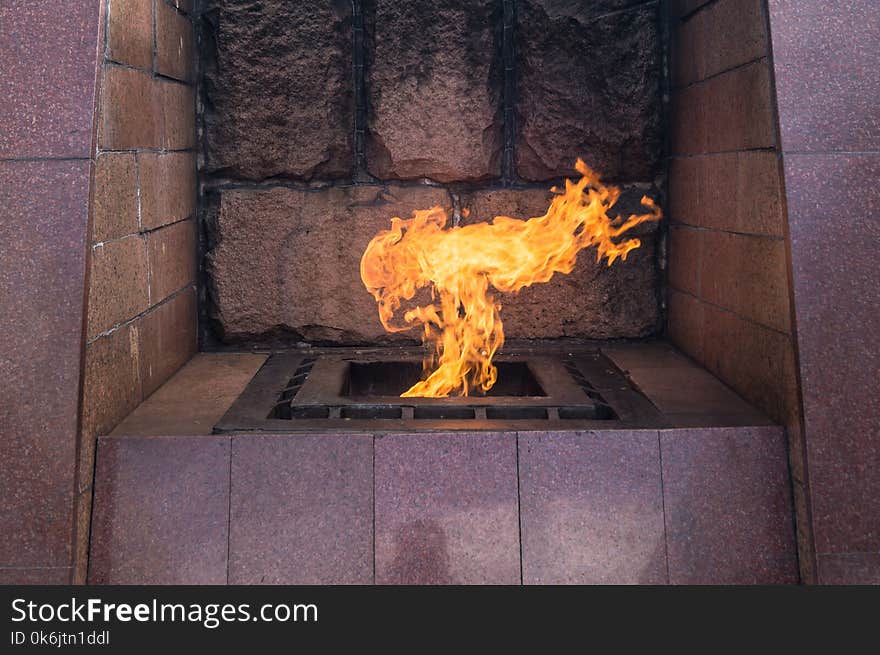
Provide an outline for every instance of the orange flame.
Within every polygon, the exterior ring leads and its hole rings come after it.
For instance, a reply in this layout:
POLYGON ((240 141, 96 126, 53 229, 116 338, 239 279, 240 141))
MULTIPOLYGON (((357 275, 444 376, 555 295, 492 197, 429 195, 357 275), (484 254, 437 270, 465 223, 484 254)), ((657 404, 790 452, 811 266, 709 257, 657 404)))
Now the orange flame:
POLYGON ((593 245, 597 248, 597 262, 606 257, 608 266, 641 245, 639 239, 631 238, 616 243, 612 240, 644 221, 659 220, 663 213, 649 197, 643 197, 641 203, 649 210, 647 214, 610 218, 607 213, 619 199, 619 188, 602 185, 598 175, 579 159, 574 167, 583 177, 576 183, 566 179, 564 192, 553 188, 555 195, 546 214, 526 220, 500 216, 488 222, 446 228, 447 214, 441 207, 415 211, 411 219, 391 218, 391 229, 380 232, 370 242, 361 260, 361 280, 378 302, 379 318, 387 331, 395 332, 423 325, 423 342, 433 345, 434 354, 425 361, 425 378, 401 395, 425 397, 467 396, 471 390, 489 391, 497 380, 497 369, 492 363, 493 355, 505 343, 499 304, 488 290, 490 286, 504 293, 516 292, 529 285, 548 281, 556 272, 567 274, 574 268, 578 251, 593 245), (429 290, 431 298, 404 312, 402 325, 394 315, 423 288, 429 290))

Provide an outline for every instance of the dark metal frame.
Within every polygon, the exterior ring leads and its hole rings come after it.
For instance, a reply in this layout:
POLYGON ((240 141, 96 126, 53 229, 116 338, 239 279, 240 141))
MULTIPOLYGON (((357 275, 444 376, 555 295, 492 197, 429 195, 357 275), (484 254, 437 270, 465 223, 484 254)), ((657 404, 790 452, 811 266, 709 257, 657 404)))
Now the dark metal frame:
POLYGON ((478 396, 439 398, 401 398, 397 396, 377 396, 354 398, 343 395, 349 362, 420 361, 421 352, 413 349, 377 348, 367 350, 327 349, 304 353, 277 353, 272 355, 215 427, 214 433, 243 432, 413 432, 463 430, 467 431, 638 428, 664 427, 665 423, 661 413, 644 395, 632 386, 624 374, 597 350, 564 351, 532 349, 498 355, 497 361, 525 361, 546 395, 542 396, 478 396))

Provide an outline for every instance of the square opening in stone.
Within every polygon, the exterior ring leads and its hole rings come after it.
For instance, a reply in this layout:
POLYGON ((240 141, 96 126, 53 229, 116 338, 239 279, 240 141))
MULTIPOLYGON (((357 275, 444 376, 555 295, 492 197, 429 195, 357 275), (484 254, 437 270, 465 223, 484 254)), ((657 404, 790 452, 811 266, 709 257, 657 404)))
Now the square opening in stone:
MULTIPOLYGON (((347 368, 342 393, 344 397, 359 398, 381 396, 399 396, 422 378, 422 366, 419 362, 405 361, 386 361, 384 362, 350 362, 347 368)), ((498 378, 494 387, 484 394, 478 391, 472 395, 482 395, 494 397, 544 397, 546 394, 526 362, 497 362, 498 378)))

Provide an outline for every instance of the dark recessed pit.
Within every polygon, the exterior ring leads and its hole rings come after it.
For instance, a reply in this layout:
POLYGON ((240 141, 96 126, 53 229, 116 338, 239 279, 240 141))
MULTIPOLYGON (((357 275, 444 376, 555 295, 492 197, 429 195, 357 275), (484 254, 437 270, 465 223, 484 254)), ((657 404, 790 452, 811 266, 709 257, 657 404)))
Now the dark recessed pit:
MULTIPOLYGON (((386 361, 382 362, 349 362, 341 395, 347 397, 357 398, 381 396, 398 396, 420 380, 422 376, 422 366, 419 362, 409 361, 386 361)), ((484 394, 478 390, 473 396, 508 397, 545 397, 545 393, 527 364, 523 362, 497 362, 498 379, 494 387, 484 394)))

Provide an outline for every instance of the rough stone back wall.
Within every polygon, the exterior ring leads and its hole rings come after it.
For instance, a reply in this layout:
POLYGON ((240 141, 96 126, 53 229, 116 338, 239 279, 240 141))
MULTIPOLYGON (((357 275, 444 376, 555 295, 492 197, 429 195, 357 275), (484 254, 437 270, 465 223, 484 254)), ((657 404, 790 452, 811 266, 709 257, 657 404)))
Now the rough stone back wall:
POLYGON ((175 372, 197 349, 195 276, 197 268, 196 189, 193 2, 189 0, 107 0, 104 48, 97 117, 97 145, 90 235, 88 301, 82 416, 77 485, 78 521, 75 580, 84 581, 95 440, 113 427, 175 372))
MULTIPOLYGON (((574 174, 573 162, 579 156, 626 189, 620 211, 636 210, 640 195, 661 196, 661 53, 658 2, 625 0, 575 3, 565 0, 446 0, 406 2, 391 0, 280 0, 270 3, 247 0, 206 0, 201 3, 200 51, 202 55, 200 172, 203 191, 206 344, 253 342, 363 343, 418 338, 418 334, 385 334, 374 303, 359 281, 359 259, 369 239, 394 217, 437 204, 447 208, 455 221, 484 220, 502 213, 524 218, 545 213, 549 187, 574 174)), ((638 337, 656 332, 661 324, 661 246, 656 223, 642 228, 643 247, 612 268, 597 264, 589 252, 583 253, 574 272, 514 295, 500 297, 509 338, 585 338, 638 337)))
POLYGON ((669 169, 669 223, 668 332, 673 342, 756 406, 787 428, 797 511, 802 575, 806 581, 814 578, 805 487, 806 479, 787 256, 787 226, 775 117, 765 0, 679 0, 670 3, 671 57, 671 155, 669 169))

